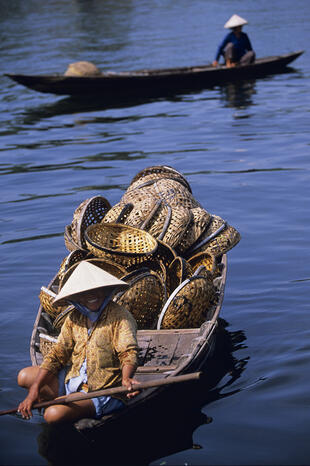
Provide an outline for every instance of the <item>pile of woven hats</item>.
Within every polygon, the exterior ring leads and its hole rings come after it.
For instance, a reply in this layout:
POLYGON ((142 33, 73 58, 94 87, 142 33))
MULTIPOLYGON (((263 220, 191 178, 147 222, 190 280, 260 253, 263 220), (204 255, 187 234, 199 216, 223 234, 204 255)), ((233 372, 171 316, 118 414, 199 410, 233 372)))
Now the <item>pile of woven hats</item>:
MULTIPOLYGON (((199 327, 206 319, 211 308, 216 305, 217 298, 214 280, 219 273, 218 265, 222 256, 239 242, 240 238, 239 232, 218 216, 211 214, 204 209, 194 197, 189 183, 181 173, 169 166, 153 166, 142 170, 134 177, 126 191, 118 203, 112 206, 105 198, 99 195, 86 200, 75 209, 71 224, 66 226, 64 235, 66 248, 71 252, 63 261, 58 272, 59 290, 81 260, 87 260, 127 282, 130 287, 116 294, 113 299, 127 308, 134 316, 140 329, 163 328, 190 328, 199 327)), ((54 309, 46 292, 40 292, 41 305, 53 316, 55 326, 60 328, 66 315, 72 311, 72 307, 54 309)))

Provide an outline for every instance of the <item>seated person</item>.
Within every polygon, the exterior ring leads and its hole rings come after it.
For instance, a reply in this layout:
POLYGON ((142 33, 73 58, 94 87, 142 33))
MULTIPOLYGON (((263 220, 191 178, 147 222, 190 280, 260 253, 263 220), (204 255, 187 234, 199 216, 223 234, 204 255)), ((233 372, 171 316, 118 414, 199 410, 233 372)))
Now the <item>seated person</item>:
MULTIPOLYGON (((80 391, 92 391, 122 385, 131 391, 133 383, 139 383, 133 378, 138 362, 138 348, 136 336, 136 322, 128 311, 111 300, 114 291, 129 285, 87 261, 82 261, 74 270, 54 300, 55 304, 72 304, 76 307, 66 318, 57 341, 45 357, 40 367, 33 366, 22 369, 17 377, 19 385, 29 389, 28 396, 19 404, 18 411, 26 420, 32 416, 31 410, 34 403, 43 400, 53 399, 60 395, 80 391), (65 378, 59 375, 65 371, 65 378)), ((112 397, 106 396, 77 401, 64 405, 53 405, 45 409, 44 418, 47 423, 74 422, 82 418, 98 418, 124 407, 126 399, 136 395, 136 391, 123 396, 112 397)))
POLYGON ((233 67, 237 65, 247 65, 255 61, 255 54, 248 36, 242 30, 243 25, 247 24, 246 20, 237 15, 234 15, 225 23, 224 28, 232 30, 224 39, 219 47, 214 61, 212 66, 217 66, 220 56, 224 55, 225 63, 227 67, 233 67))

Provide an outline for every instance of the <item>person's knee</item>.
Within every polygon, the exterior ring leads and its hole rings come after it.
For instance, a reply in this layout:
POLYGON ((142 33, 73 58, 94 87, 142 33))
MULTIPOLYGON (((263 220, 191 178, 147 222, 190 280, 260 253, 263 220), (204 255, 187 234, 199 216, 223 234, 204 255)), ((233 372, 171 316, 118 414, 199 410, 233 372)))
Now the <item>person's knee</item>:
POLYGON ((47 408, 46 409, 44 413, 44 420, 49 424, 55 424, 60 422, 63 421, 63 417, 60 408, 55 406, 51 406, 47 408))
POLYGON ((21 369, 18 374, 17 379, 18 385, 22 387, 28 387, 29 385, 29 368, 26 367, 26 368, 21 369))

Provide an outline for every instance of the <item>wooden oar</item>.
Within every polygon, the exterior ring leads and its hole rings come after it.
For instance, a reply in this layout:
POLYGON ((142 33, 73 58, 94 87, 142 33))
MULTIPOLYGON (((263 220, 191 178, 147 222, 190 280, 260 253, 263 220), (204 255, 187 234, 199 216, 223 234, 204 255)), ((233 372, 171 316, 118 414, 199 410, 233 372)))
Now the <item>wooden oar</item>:
MULTIPOLYGON (((112 396, 116 394, 127 393, 134 391, 139 390, 167 385, 189 381, 197 380, 201 377, 201 372, 196 372, 178 376, 170 376, 166 378, 158 379, 153 380, 139 384, 133 384, 132 390, 128 390, 126 387, 122 386, 99 390, 92 392, 85 393, 83 392, 78 392, 59 397, 55 399, 34 404, 32 409, 38 409, 60 404, 68 404, 76 401, 94 398, 101 396, 112 396)), ((13 414, 17 412, 19 408, 14 408, 8 410, 0 411, 0 416, 8 414, 13 414)))

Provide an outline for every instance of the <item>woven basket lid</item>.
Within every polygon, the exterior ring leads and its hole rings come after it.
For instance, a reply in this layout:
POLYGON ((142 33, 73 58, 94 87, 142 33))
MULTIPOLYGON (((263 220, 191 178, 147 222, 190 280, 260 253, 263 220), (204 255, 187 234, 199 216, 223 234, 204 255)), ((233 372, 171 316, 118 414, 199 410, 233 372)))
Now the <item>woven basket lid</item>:
POLYGON ((129 266, 135 263, 139 263, 147 260, 149 256, 155 253, 157 249, 157 240, 145 231, 125 225, 113 223, 102 223, 100 224, 92 225, 85 231, 85 237, 88 249, 96 256, 109 258, 116 262, 125 264, 129 266))
POLYGON ((190 185, 184 176, 179 172, 173 168, 169 166, 161 165, 163 166, 154 166, 145 168, 135 175, 130 184, 130 186, 137 186, 141 183, 154 179, 156 180, 162 178, 167 178, 173 179, 179 182, 185 186, 192 193, 190 185))
POLYGON ((195 276, 186 280, 177 287, 168 299, 162 310, 158 320, 157 329, 161 328, 166 329, 193 328, 200 327, 206 319, 208 309, 216 303, 216 295, 213 283, 205 277, 195 276))
POLYGON ((111 206, 108 200, 102 196, 98 195, 84 201, 79 205, 75 211, 73 216, 73 220, 71 224, 71 234, 73 239, 81 248, 85 248, 86 245, 84 237, 84 233, 88 226, 93 224, 100 223, 108 211, 111 207, 111 206))
POLYGON ((119 304, 124 306, 134 317, 137 323, 138 329, 149 329, 153 328, 157 320, 163 304, 166 300, 166 295, 165 286, 160 277, 153 273, 145 272, 129 277, 123 277, 123 280, 127 281, 129 286, 127 289, 116 294, 113 300, 119 304))
POLYGON ((116 288, 127 287, 127 283, 126 283, 103 269, 96 266, 88 261, 83 261, 78 263, 76 267, 64 283, 63 284, 54 301, 54 305, 61 305, 67 302, 74 295, 102 288, 108 288, 112 289, 116 288))

